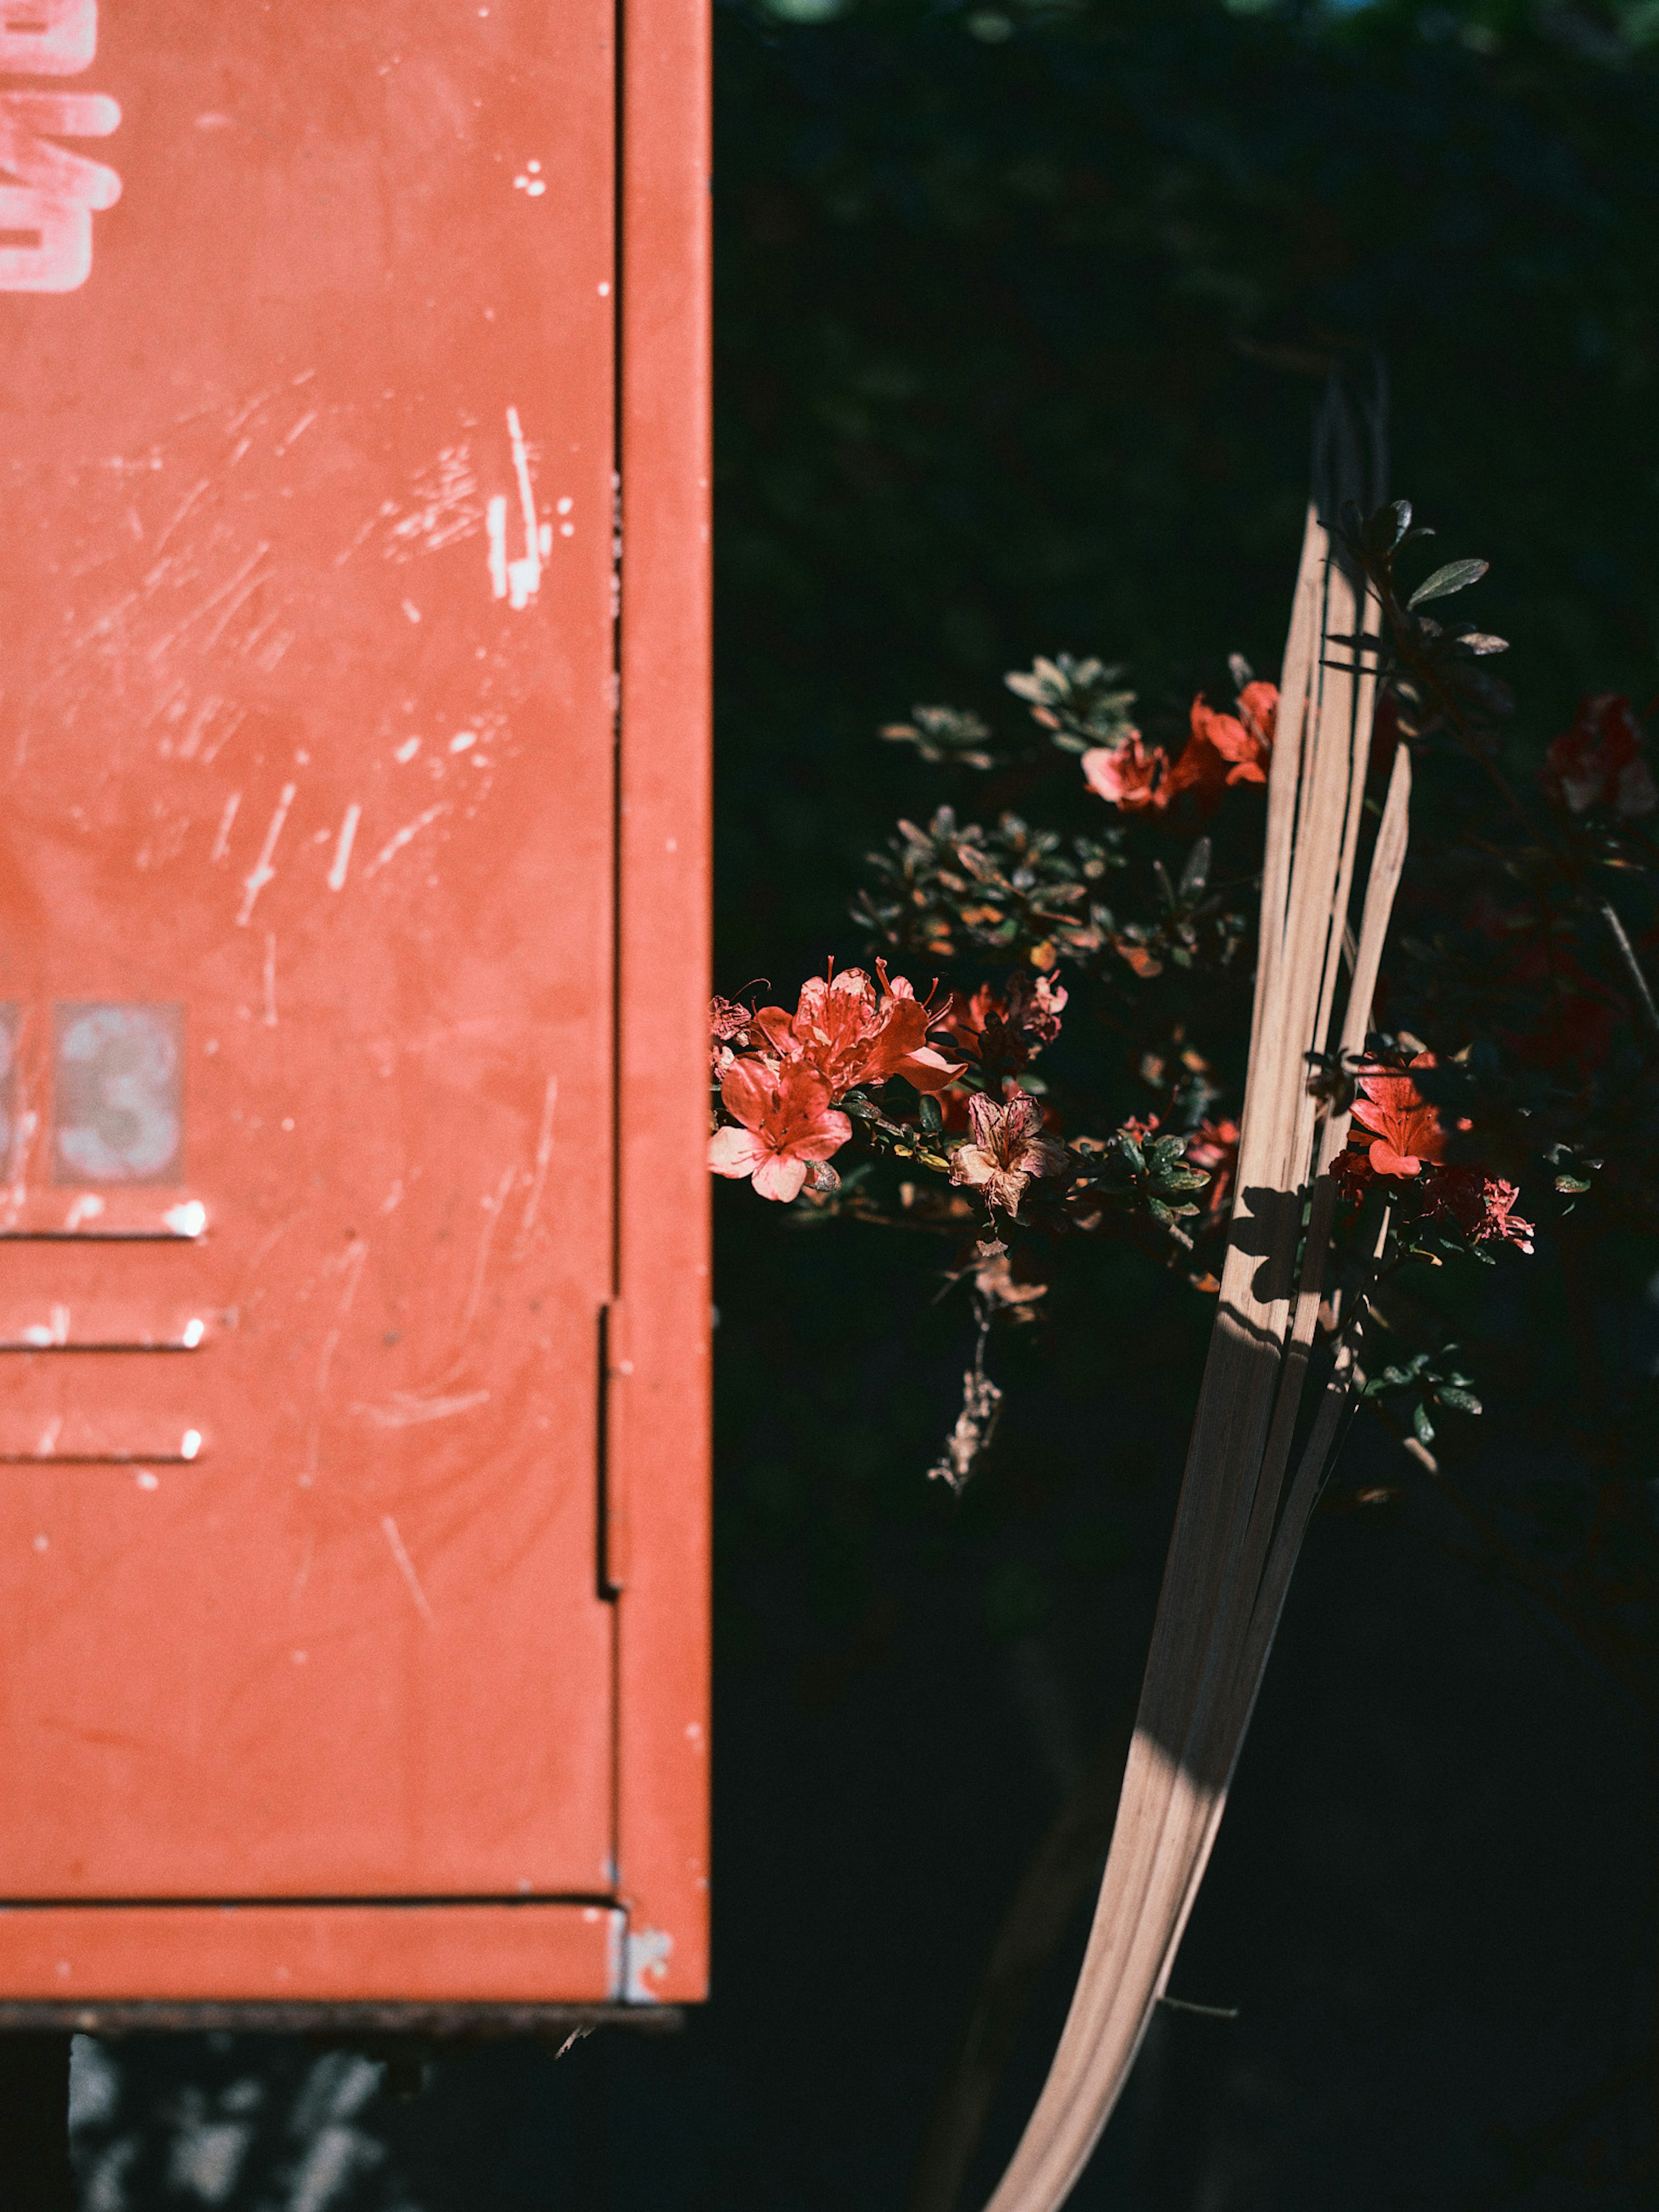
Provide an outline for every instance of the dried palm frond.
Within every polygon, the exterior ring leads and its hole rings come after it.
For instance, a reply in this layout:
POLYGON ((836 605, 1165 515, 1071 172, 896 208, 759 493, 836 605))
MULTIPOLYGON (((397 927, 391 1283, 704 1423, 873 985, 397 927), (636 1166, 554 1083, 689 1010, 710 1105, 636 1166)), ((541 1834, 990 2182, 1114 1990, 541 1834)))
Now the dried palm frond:
POLYGON ((1363 1050, 1378 966, 1406 848, 1411 770, 1407 747, 1398 748, 1354 938, 1349 922, 1370 748, 1376 677, 1364 653, 1331 641, 1376 630, 1376 610, 1337 536, 1342 507, 1381 500, 1376 423, 1362 423, 1334 385, 1316 426, 1313 488, 1287 644, 1269 792, 1258 974, 1230 1246, 1127 1765, 1086 1957, 1048 2081, 988 2212, 1054 2212, 1074 2186, 1116 2101, 1170 1970, 1212 1848, 1303 1535, 1356 1386, 1364 1292, 1349 1301, 1347 1325, 1287 1490, 1285 1481, 1315 1339, 1335 1200, 1329 1168, 1348 1134, 1347 1108, 1310 1087, 1310 1068, 1327 1060, 1346 936, 1352 962, 1336 1048, 1350 1055, 1363 1050))

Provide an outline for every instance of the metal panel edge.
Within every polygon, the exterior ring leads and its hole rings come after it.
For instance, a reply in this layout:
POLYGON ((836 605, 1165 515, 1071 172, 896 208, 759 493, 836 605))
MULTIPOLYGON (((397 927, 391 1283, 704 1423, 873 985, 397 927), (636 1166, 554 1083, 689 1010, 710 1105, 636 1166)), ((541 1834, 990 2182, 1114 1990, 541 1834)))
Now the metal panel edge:
POLYGON ((617 1996, 626 1942, 621 1913, 599 1904, 396 1905, 367 1901, 360 1905, 9 1905, 0 1909, 0 1981, 9 2002, 90 2006, 123 2001, 194 2002, 252 2001, 406 2004, 536 2003, 554 1986, 566 2002, 603 2003, 617 1996))
POLYGON ((622 586, 620 647, 619 1289, 630 1315, 630 1370, 617 1446, 629 1516, 628 1585, 618 1599, 618 1866, 629 1923, 625 1994, 636 2002, 695 2002, 708 1992, 710 1533, 708 1443, 710 1301, 706 1094, 710 861, 710 21, 708 0, 618 0, 623 42, 621 362, 622 586))

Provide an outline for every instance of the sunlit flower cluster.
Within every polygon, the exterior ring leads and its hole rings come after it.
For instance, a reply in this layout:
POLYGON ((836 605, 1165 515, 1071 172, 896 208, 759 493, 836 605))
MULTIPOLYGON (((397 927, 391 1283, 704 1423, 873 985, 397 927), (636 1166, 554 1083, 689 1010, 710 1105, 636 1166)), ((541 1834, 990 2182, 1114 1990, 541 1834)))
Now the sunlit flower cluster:
POLYGON ((1238 783, 1264 783, 1272 751, 1279 699, 1276 685, 1255 679, 1242 689, 1233 714, 1211 709, 1201 693, 1192 702, 1188 740, 1172 763, 1163 746, 1146 746, 1139 731, 1132 729, 1117 744, 1085 750, 1080 764, 1091 790, 1125 812, 1166 809, 1184 794, 1190 794, 1202 810, 1212 809, 1227 787, 1238 783))

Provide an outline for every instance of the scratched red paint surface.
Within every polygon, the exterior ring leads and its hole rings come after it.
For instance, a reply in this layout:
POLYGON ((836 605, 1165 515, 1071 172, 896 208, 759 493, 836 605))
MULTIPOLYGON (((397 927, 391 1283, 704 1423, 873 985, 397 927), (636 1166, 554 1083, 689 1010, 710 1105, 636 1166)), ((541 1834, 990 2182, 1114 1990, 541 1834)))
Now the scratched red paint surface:
MULTIPOLYGON (((99 0, 92 58, 73 61, 89 0, 42 7, 40 29, 0 30, 0 93, 99 94, 121 109, 69 115, 96 137, 52 140, 120 182, 30 169, 27 135, 67 112, 16 106, 0 222, 0 998, 8 1008, 9 1164, 0 1203, 0 1896, 14 1899, 597 1897, 614 1891, 614 1609, 597 1592, 598 1315, 612 1288, 614 26, 599 0, 99 0), (84 277, 56 244, 91 209, 84 277), (55 21, 68 60, 38 61, 55 21)), ((684 1632, 697 1713, 702 1619, 684 1632)))

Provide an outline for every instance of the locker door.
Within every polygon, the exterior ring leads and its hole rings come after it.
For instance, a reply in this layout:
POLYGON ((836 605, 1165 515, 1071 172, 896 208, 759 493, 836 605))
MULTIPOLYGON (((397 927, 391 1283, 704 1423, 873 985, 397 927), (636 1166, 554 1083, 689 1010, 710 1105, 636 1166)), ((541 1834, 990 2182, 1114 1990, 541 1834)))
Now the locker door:
POLYGON ((612 1273, 614 36, 609 0, 37 0, 0 7, 0 1896, 9 1899, 593 1899, 613 1888, 613 1620, 596 1574, 599 1326, 612 1273))

